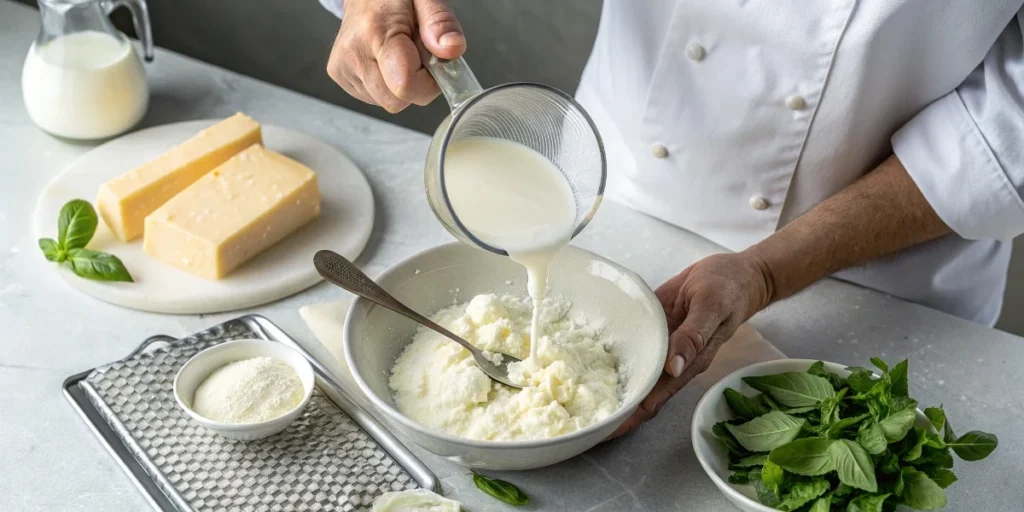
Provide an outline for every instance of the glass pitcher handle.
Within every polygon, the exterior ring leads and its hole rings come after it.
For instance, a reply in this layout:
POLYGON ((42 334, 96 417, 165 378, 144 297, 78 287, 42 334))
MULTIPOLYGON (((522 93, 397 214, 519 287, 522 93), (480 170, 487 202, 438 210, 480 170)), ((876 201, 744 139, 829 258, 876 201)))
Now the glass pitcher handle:
POLYGON ((415 39, 424 66, 434 78, 450 106, 451 110, 454 111, 469 99, 482 92, 482 88, 466 61, 461 57, 453 60, 441 59, 430 53, 425 47, 417 35, 415 39))
POLYGON ((151 62, 154 57, 154 47, 150 19, 146 0, 103 0, 101 4, 107 16, 114 10, 122 6, 127 8, 131 14, 136 32, 143 45, 144 58, 146 62, 151 62))

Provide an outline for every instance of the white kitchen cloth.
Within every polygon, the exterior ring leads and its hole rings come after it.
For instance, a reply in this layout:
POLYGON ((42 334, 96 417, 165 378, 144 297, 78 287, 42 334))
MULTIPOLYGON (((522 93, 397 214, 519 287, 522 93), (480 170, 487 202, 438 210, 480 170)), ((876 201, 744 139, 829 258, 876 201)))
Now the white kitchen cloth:
MULTIPOLYGON (((299 313, 322 346, 312 347, 300 342, 306 349, 319 358, 324 365, 333 373, 351 397, 371 413, 376 412, 357 386, 345 361, 343 346, 343 331, 345 318, 351 299, 305 306, 300 309, 299 313), (324 348, 332 358, 325 357, 324 348)), ((709 369, 699 376, 686 387, 690 389, 699 388, 702 392, 726 375, 738 369, 760 362, 785 358, 785 355, 747 324, 742 324, 731 340, 723 345, 709 369)))

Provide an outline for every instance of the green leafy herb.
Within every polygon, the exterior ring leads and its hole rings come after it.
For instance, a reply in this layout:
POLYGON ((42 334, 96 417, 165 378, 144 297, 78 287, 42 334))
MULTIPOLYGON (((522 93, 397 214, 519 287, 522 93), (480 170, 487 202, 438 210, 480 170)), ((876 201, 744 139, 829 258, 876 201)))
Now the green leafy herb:
POLYGON ((858 432, 856 440, 869 454, 876 455, 880 455, 886 451, 888 443, 883 430, 875 420, 862 424, 858 432))
POLYGON ((973 430, 957 438, 942 407, 927 407, 924 412, 935 431, 917 426, 917 402, 909 396, 908 360, 891 366, 879 358, 870 359, 880 375, 861 367, 849 367, 850 375, 844 378, 827 370, 821 361, 810 366, 807 371, 743 378, 744 382, 762 393, 749 398, 734 389, 725 390, 725 399, 736 418, 716 424, 712 430, 730 453, 731 484, 752 484, 761 503, 782 510, 808 512, 889 512, 901 505, 918 510, 932 510, 946 505, 945 489, 958 480, 952 471, 954 453, 967 462, 984 459, 998 447, 998 439, 992 434, 973 430))
POLYGON ((794 417, 780 411, 773 411, 769 413, 739 425, 726 424, 726 427, 736 440, 747 450, 755 452, 766 452, 794 440, 807 422, 803 419, 794 417))
POLYGON ((847 512, 883 512, 883 508, 884 502, 892 495, 888 494, 865 494, 853 499, 847 508, 847 512))
POLYGON ((781 374, 758 377, 744 377, 743 381, 757 390, 767 394, 781 405, 793 408, 815 406, 822 400, 835 396, 835 390, 827 379, 814 375, 797 372, 789 372, 781 374))
POLYGON ((87 201, 76 199, 69 202, 62 207, 58 220, 58 239, 43 238, 39 240, 39 246, 47 260, 65 265, 78 276, 92 280, 132 282, 132 278, 120 259, 113 255, 85 248, 95 233, 98 223, 98 218, 94 209, 87 201))
POLYGON ((885 437, 889 443, 893 443, 902 440, 912 428, 916 420, 916 411, 912 409, 906 409, 895 413, 885 418, 878 423, 885 437))
POLYGON ((822 498, 818 498, 814 503, 808 512, 830 512, 831 510, 832 496, 827 496, 822 498))
POLYGON ((529 498, 516 486, 504 480, 496 479, 473 473, 473 481, 477 488, 489 495, 505 503, 517 506, 525 505, 529 503, 529 498))
POLYGON ((798 482, 791 487, 788 492, 781 496, 781 502, 775 508, 785 511, 793 511, 798 509, 827 492, 830 488, 830 483, 823 478, 819 478, 806 482, 798 482))
POLYGON ((761 394, 754 397, 748 397, 728 387, 724 392, 725 399, 731 410, 739 417, 750 420, 762 415, 766 414, 772 410, 767 395, 761 394))
POLYGON ((870 456, 865 449, 855 442, 845 439, 841 439, 831 442, 829 451, 840 481, 852 487, 872 492, 877 492, 877 483, 874 465, 870 456))
POLYGON ((902 474, 904 485, 902 496, 904 504, 911 508, 919 510, 934 510, 944 507, 947 503, 947 499, 942 487, 922 472, 909 467, 903 469, 902 474))
POLYGON ((770 460, 787 471, 798 475, 813 476, 823 475, 836 470, 829 449, 832 442, 828 439, 812 438, 806 438, 794 441, 774 449, 769 456, 770 460))
POLYGON ((966 461, 977 461, 985 458, 998 446, 998 440, 995 435, 978 431, 971 431, 952 442, 946 442, 947 446, 952 448, 955 453, 962 459, 966 461))

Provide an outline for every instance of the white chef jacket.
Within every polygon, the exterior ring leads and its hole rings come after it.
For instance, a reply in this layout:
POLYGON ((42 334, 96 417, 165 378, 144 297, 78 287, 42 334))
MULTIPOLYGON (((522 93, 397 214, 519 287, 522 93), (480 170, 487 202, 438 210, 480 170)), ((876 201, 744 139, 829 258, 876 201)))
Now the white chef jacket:
POLYGON ((1010 239, 1024 231, 1024 45, 1022 0, 833 0, 829 1, 763 0, 604 0, 600 28, 577 94, 603 135, 609 166, 608 197, 737 251, 762 240, 818 203, 846 187, 895 152, 934 210, 957 233, 895 254, 836 276, 991 326, 999 316, 1011 248, 1010 239))

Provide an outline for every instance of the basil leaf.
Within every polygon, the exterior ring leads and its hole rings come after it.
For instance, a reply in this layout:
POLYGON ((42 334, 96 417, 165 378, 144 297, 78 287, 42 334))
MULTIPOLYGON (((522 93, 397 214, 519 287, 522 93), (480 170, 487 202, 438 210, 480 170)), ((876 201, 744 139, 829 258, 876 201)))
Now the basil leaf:
POLYGON ((86 249, 73 249, 68 252, 67 263, 75 274, 84 278, 104 281, 133 282, 132 278, 120 260, 114 255, 86 249))
POLYGON ((847 378, 847 382, 851 389, 859 393, 865 393, 872 389, 875 383, 875 379, 873 375, 869 370, 863 369, 859 369, 851 367, 852 368, 847 368, 853 371, 847 378))
POLYGON ((889 373, 889 367, 884 361, 877 357, 872 357, 868 360, 878 368, 884 373, 889 373))
POLYGON ((740 457, 745 457, 748 453, 735 439, 726 427, 727 427, 728 423, 723 421, 715 424, 712 429, 713 434, 731 454, 740 457))
POLYGON ((953 483, 957 481, 957 477, 950 469, 940 468, 935 470, 933 474, 929 476, 938 486, 944 489, 953 483))
POLYGON ((762 480, 759 479, 754 482, 755 491, 758 499, 761 503, 769 507, 775 507, 780 503, 780 499, 776 492, 762 480))
POLYGON ((870 492, 877 492, 877 484, 874 465, 869 454, 858 443, 845 439, 840 439, 832 442, 829 448, 830 455, 837 471, 840 481, 850 486, 870 492))
POLYGON ((841 437, 843 430, 852 427, 870 417, 870 414, 863 414, 856 416, 842 419, 836 422, 829 427, 826 433, 827 437, 831 439, 836 439, 841 437))
POLYGON ((888 375, 891 382, 889 392, 895 397, 909 397, 908 366, 908 360, 905 359, 892 368, 888 375))
POLYGON ((781 489, 785 482, 785 473, 783 469, 769 460, 764 463, 765 464, 760 473, 762 482, 766 485, 777 495, 781 495, 781 489))
POLYGON ((825 496, 816 500, 808 512, 831 512, 832 497, 830 496, 825 496))
POLYGON ((823 475, 835 470, 829 449, 831 440, 817 438, 806 438, 793 441, 774 449, 768 457, 770 461, 789 472, 800 475, 811 476, 823 475))
POLYGON ((920 468, 944 468, 949 469, 953 467, 954 461, 949 448, 938 449, 930 447, 926 445, 923 449, 921 458, 914 461, 908 461, 912 464, 920 468))
POLYGON ((826 378, 836 390, 847 386, 846 380, 836 374, 826 370, 822 361, 817 361, 811 365, 806 372, 806 373, 826 378))
POLYGON ((899 457, 895 454, 889 453, 882 462, 880 469, 882 473, 887 474, 894 474, 899 473, 901 469, 899 462, 900 462, 899 457))
POLYGON ((773 411, 769 413, 739 425, 725 425, 728 430, 741 445, 748 450, 755 452, 768 452, 795 439, 805 424, 806 420, 794 417, 779 411, 773 411))
POLYGON ((758 417, 772 411, 772 409, 767 401, 767 396, 763 394, 759 394, 753 397, 748 397, 737 391, 727 387, 723 393, 726 401, 732 412, 738 416, 748 420, 758 417))
POLYGON ((910 462, 919 459, 922 454, 922 449, 928 440, 927 431, 916 426, 914 429, 915 441, 913 445, 907 450, 903 456, 903 460, 910 462))
POLYGON ((869 454, 878 455, 884 452, 887 448, 887 440, 881 428, 877 422, 872 421, 862 425, 858 432, 857 441, 869 454))
POLYGON ((943 432, 946 422, 945 413, 941 406, 937 408, 933 407, 928 407, 923 411, 937 432, 943 432))
POLYGON ((815 406, 811 406, 807 407, 793 408, 786 409, 782 412, 792 415, 804 414, 809 412, 816 411, 818 408, 815 406))
POLYGON ((513 484, 503 480, 486 477, 475 472, 473 475, 473 481, 478 489, 502 502, 517 506, 525 505, 529 503, 529 498, 513 484))
POLYGON ((744 377, 743 381, 757 390, 767 394, 781 405, 792 408, 815 406, 822 400, 834 397, 836 392, 827 379, 801 372, 789 372, 780 374, 757 377, 744 377))
POLYGON ((750 482, 748 473, 735 472, 728 477, 728 481, 730 484, 739 485, 749 484, 750 482))
POLYGON ((66 257, 66 253, 57 242, 49 238, 42 238, 37 241, 39 246, 47 260, 54 262, 63 262, 66 257))
POLYGON ((833 495, 837 497, 844 497, 851 494, 855 489, 844 483, 840 483, 833 492, 833 495))
POLYGON ((902 475, 904 483, 904 489, 902 494, 903 502, 906 506, 918 510, 935 510, 943 507, 948 503, 945 493, 941 487, 924 473, 915 469, 907 467, 903 469, 902 475))
POLYGON ((905 488, 905 482, 903 478, 903 474, 902 471, 895 473, 895 480, 892 486, 891 493, 896 496, 902 496, 905 488))
POLYGON ((807 482, 799 482, 793 485, 786 494, 781 497, 781 502, 774 508, 784 511, 794 511, 803 506, 827 492, 830 487, 829 482, 822 478, 818 478, 807 482))
POLYGON ((847 512, 883 512, 883 507, 884 503, 892 494, 866 494, 854 498, 847 507, 847 512))
POLYGON ((902 440, 912 428, 916 420, 916 411, 913 409, 904 409, 893 414, 880 421, 879 424, 888 442, 891 443, 902 440))
POLYGON ((998 440, 996 436, 989 433, 978 431, 971 431, 958 438, 953 442, 946 443, 962 460, 969 461, 977 461, 986 458, 998 446, 998 440))
POLYGON ((98 219, 95 211, 90 203, 81 199, 75 199, 65 204, 61 209, 58 220, 58 236, 57 241, 65 250, 80 249, 85 247, 92 238, 98 225, 98 219))
POLYGON ((737 468, 747 468, 759 466, 763 466, 768 458, 768 454, 757 454, 744 458, 733 464, 730 464, 730 468, 734 467, 737 468))

